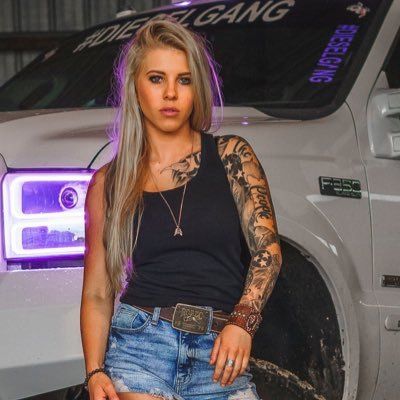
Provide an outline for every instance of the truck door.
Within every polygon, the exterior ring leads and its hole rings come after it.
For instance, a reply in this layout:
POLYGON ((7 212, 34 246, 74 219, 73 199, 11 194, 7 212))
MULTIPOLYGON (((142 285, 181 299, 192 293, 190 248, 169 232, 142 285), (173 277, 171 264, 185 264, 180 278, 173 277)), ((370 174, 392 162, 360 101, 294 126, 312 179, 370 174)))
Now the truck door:
POLYGON ((399 248, 400 238, 400 30, 387 55, 382 69, 370 96, 367 108, 367 135, 362 131, 361 135, 368 146, 363 146, 363 155, 366 168, 370 197, 374 273, 373 285, 380 311, 380 346, 381 350, 379 374, 374 399, 397 399, 400 388, 400 269, 400 252, 399 248))

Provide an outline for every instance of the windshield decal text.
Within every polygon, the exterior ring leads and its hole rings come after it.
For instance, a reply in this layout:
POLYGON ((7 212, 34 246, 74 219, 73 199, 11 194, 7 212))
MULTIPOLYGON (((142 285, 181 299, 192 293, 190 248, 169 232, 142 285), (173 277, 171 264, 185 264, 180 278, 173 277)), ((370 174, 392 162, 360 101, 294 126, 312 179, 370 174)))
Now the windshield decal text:
MULTIPOLYGON (((290 10, 296 4, 295 0, 271 0, 267 1, 254 1, 250 3, 243 1, 234 5, 224 4, 214 5, 210 7, 199 9, 194 8, 174 10, 170 12, 160 14, 163 15, 170 15, 174 17, 184 26, 190 25, 194 27, 202 27, 208 25, 214 25, 222 22, 226 24, 252 23, 256 21, 267 23, 275 22, 282 19, 290 10)), ((158 14, 139 18, 122 23, 117 23, 103 27, 99 29, 87 36, 74 48, 73 53, 89 48, 104 44, 122 40, 129 39, 140 26, 150 19, 160 15, 158 14)))
POLYGON ((337 71, 342 63, 347 52, 359 28, 359 25, 339 25, 330 39, 319 60, 317 66, 320 67, 314 69, 310 78, 309 81, 313 83, 328 83, 333 81, 337 71))

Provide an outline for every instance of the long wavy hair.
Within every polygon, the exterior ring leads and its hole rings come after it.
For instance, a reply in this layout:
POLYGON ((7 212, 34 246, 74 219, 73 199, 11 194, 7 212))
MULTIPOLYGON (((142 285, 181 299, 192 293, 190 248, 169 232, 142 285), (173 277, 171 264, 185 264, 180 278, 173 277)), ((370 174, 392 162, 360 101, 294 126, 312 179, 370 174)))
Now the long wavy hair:
POLYGON ((124 292, 134 270, 133 255, 136 245, 143 212, 143 192, 147 173, 149 154, 149 144, 144 130, 143 115, 137 98, 136 87, 137 76, 146 52, 151 49, 170 47, 185 52, 192 77, 194 96, 193 110, 190 116, 190 127, 194 130, 209 131, 212 124, 212 113, 214 105, 221 107, 221 119, 217 122, 218 129, 222 120, 223 102, 219 72, 220 66, 211 55, 211 46, 204 36, 183 26, 173 16, 161 15, 153 18, 140 27, 130 41, 123 45, 114 65, 113 84, 111 95, 111 103, 116 109, 115 118, 107 129, 107 134, 113 144, 113 157, 107 165, 104 184, 105 208, 105 219, 103 235, 103 241, 106 251, 106 265, 109 281, 106 288, 109 295, 114 296, 124 292), (134 216, 137 212, 138 219, 135 226, 134 216))

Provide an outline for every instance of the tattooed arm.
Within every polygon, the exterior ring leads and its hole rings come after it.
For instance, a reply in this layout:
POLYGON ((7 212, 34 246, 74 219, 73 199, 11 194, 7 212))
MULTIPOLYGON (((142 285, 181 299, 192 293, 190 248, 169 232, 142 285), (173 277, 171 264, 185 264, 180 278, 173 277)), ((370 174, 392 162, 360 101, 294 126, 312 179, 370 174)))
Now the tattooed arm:
POLYGON ((248 142, 243 138, 237 135, 225 135, 217 137, 218 150, 226 172, 239 215, 243 232, 251 254, 251 261, 245 283, 244 291, 239 303, 250 305, 261 312, 271 294, 280 270, 282 258, 276 220, 266 175, 256 155, 248 142))

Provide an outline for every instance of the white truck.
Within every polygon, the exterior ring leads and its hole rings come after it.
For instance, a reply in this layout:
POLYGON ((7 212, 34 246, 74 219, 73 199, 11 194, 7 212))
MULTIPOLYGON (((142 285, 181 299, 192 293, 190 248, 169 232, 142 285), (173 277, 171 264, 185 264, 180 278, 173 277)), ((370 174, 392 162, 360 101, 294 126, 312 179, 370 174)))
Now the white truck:
MULTIPOLYGON (((87 184, 93 172, 110 160, 111 153, 106 131, 115 113, 110 101, 113 65, 121 45, 147 20, 161 13, 174 15, 180 22, 207 36, 220 67, 225 103, 222 126, 212 134, 237 134, 247 139, 255 150, 268 177, 282 243, 283 265, 276 286, 265 308, 263 323, 253 341, 251 366, 260 396, 265 399, 398 400, 400 391, 400 87, 400 0, 303 0, 235 1, 187 1, 115 19, 71 36, 56 48, 44 52, 0 88, 0 289, 0 400, 84 398, 80 391, 85 372, 80 336, 79 317, 83 270, 84 232, 84 201, 87 184)), ((218 107, 214 109, 216 120, 223 110, 218 107)))

